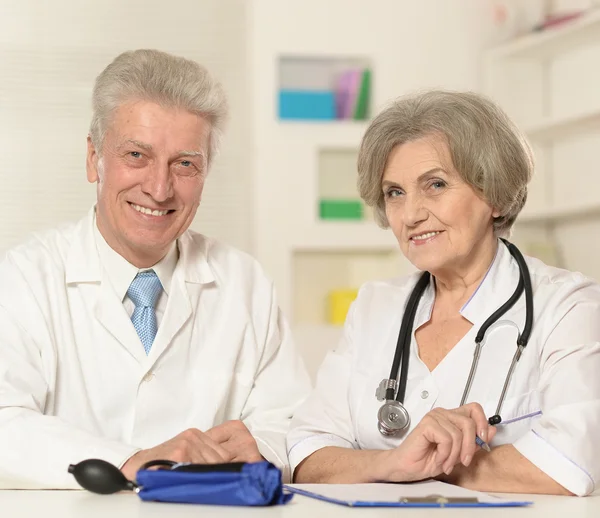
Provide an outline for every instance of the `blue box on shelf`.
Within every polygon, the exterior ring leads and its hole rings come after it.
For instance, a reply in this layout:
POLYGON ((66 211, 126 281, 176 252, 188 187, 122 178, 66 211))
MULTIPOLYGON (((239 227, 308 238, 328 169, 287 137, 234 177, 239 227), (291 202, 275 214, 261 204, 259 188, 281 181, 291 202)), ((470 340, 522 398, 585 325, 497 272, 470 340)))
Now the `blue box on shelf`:
POLYGON ((279 93, 279 115, 280 119, 324 120, 330 120, 335 119, 335 96, 333 91, 305 90, 294 90, 282 89, 279 93))

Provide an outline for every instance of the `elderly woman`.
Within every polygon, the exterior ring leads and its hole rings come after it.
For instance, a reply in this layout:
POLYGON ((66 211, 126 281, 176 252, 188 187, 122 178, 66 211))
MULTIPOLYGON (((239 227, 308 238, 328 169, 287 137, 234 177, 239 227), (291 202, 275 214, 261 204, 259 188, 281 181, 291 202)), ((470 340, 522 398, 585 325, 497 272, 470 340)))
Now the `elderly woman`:
POLYGON ((597 439, 600 416, 600 286, 582 275, 548 266, 535 258, 525 257, 506 238, 524 204, 533 167, 530 151, 522 136, 499 108, 477 94, 434 91, 398 100, 373 120, 363 139, 358 162, 360 194, 374 208, 379 224, 392 229, 403 253, 420 272, 401 278, 364 284, 348 314, 341 343, 322 363, 315 391, 296 413, 288 436, 288 451, 296 482, 338 482, 411 481, 434 477, 475 490, 588 495, 600 479, 600 443, 597 439))

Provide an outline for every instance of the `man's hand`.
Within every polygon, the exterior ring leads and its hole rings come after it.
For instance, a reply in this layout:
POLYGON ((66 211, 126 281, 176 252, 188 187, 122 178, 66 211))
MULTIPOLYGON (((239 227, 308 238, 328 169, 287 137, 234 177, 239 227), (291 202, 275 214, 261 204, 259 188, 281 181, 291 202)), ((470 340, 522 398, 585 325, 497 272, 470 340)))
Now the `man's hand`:
POLYGON ((437 408, 428 413, 402 443, 395 449, 381 452, 377 461, 376 476, 379 480, 407 482, 435 477, 443 473, 449 475, 457 464, 468 466, 471 462, 475 453, 479 448, 474 441, 477 434, 485 442, 490 442, 497 430, 489 424, 481 406, 473 403, 452 410, 437 408))
POLYGON ((209 433, 204 433, 197 429, 188 429, 171 439, 150 449, 142 450, 133 455, 120 469, 129 480, 134 480, 137 472, 142 465, 151 460, 169 460, 177 462, 184 462, 210 464, 231 462, 235 459, 233 454, 209 436, 209 433))
POLYGON ((228 452, 232 462, 257 462, 263 460, 258 448, 255 440, 245 425, 240 420, 235 420, 226 422, 214 427, 206 432, 207 436, 218 445, 228 452))

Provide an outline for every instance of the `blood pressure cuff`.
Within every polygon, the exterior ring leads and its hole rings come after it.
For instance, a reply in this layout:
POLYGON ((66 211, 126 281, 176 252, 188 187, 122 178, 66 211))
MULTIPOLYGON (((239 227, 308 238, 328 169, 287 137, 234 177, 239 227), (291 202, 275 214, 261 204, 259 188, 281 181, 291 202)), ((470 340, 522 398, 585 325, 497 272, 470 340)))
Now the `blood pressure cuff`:
POLYGON ((265 506, 285 504, 292 498, 292 494, 284 493, 281 478, 281 471, 271 463, 265 461, 254 463, 235 463, 215 465, 178 464, 169 469, 160 469, 156 470, 144 469, 137 472, 136 477, 139 497, 145 501, 150 501, 241 506, 265 506))

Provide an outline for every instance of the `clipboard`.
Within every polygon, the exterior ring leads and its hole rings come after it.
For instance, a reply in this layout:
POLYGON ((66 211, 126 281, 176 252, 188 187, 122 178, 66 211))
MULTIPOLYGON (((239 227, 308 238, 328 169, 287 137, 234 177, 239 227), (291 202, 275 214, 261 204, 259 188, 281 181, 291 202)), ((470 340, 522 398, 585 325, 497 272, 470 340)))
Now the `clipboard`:
POLYGON ((393 507, 456 508, 487 507, 522 507, 532 505, 531 501, 510 500, 444 483, 433 480, 407 484, 387 483, 363 484, 288 484, 283 487, 293 493, 347 507, 393 507))

